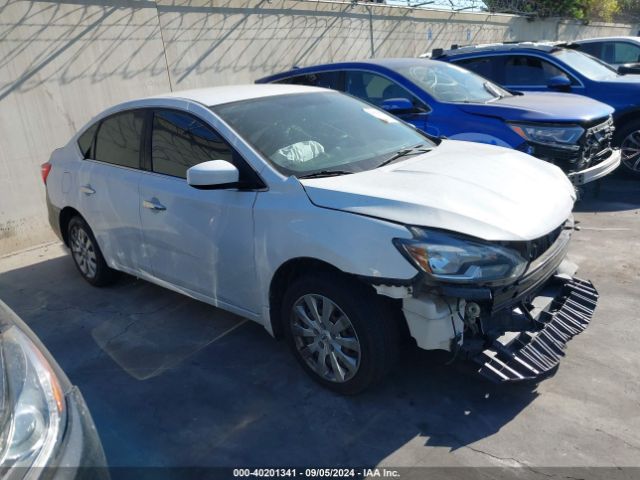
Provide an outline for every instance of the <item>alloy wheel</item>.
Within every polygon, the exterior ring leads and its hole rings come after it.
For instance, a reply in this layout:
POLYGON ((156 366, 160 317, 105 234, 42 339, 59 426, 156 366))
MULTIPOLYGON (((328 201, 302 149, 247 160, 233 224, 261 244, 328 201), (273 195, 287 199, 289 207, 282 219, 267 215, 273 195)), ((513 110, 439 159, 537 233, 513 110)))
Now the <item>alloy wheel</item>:
POLYGON ((633 172, 640 173, 640 129, 630 133, 622 142, 621 146, 622 162, 625 166, 627 168, 633 172))
POLYGON ((91 239, 85 230, 76 225, 71 229, 70 236, 70 241, 72 254, 82 274, 88 278, 94 278, 97 271, 97 258, 95 248, 91 239))
POLYGON ((360 365, 361 355, 361 345, 352 323, 346 314, 331 300, 324 296, 316 294, 306 294, 299 298, 293 306, 291 314, 291 330, 297 350, 310 368, 323 379, 333 382, 342 383, 351 379, 357 372, 360 365))

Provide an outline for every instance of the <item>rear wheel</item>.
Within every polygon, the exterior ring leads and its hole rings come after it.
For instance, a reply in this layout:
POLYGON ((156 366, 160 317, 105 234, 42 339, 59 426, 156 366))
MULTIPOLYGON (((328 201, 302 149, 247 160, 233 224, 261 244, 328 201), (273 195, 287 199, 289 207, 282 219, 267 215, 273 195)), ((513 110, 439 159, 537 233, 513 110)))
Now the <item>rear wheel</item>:
POLYGON ((79 272, 86 281, 95 286, 104 286, 114 282, 117 278, 118 272, 108 267, 92 232, 87 223, 80 216, 75 216, 69 221, 68 228, 68 240, 73 260, 79 272))
POLYGON ((640 176, 640 120, 636 120, 621 128, 620 129, 616 136, 618 141, 616 143, 621 147, 621 163, 625 171, 636 176, 640 176))
POLYGON ((399 340, 398 313, 386 299, 379 296, 369 288, 345 276, 331 273, 320 273, 299 278, 288 288, 283 302, 282 319, 289 344, 298 361, 310 376, 325 387, 342 394, 357 394, 382 379, 392 367, 397 357, 399 340))

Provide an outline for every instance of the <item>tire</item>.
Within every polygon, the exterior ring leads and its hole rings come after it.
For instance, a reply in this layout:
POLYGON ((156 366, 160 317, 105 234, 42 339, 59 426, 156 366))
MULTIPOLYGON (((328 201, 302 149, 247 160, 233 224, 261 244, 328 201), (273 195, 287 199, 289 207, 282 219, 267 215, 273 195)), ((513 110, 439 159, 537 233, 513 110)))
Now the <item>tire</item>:
POLYGON ((90 228, 83 218, 79 216, 75 216, 69 221, 67 235, 71 255, 78 270, 83 278, 89 283, 94 286, 99 287, 108 285, 114 282, 119 277, 119 272, 108 267, 106 263, 96 240, 90 228))
POLYGON ((635 176, 640 177, 640 120, 634 120, 623 126, 616 132, 615 145, 621 147, 622 159, 621 164, 625 172, 635 176))
POLYGON ((296 359, 313 379, 325 387, 340 394, 353 395, 361 392, 378 382, 392 369, 398 357, 400 309, 394 307, 391 300, 379 296, 370 288, 352 279, 338 273, 322 272, 297 278, 287 289, 282 303, 281 320, 287 341, 296 359))

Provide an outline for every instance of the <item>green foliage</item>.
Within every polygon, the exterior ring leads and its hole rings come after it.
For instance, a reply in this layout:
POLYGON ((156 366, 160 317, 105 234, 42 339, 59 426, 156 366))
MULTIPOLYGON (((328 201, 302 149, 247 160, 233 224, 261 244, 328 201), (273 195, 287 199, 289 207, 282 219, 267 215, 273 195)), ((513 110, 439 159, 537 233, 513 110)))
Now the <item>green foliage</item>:
POLYGON ((494 12, 529 14, 541 17, 557 17, 574 18, 584 20, 612 20, 618 12, 624 9, 626 5, 640 12, 640 0, 484 0, 488 10, 494 12))

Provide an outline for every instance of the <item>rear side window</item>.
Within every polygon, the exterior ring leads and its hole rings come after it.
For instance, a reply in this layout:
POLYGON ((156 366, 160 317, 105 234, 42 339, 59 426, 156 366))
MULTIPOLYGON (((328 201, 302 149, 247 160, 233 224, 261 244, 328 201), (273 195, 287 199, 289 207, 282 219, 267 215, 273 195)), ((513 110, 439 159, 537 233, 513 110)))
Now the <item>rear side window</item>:
POLYGON ((342 72, 335 71, 331 72, 325 72, 300 75, 280 80, 274 83, 294 84, 299 85, 315 86, 319 87, 339 90, 343 90, 342 72))
POLYGON ((104 120, 100 125, 96 138, 95 159, 102 162, 133 168, 139 168, 141 137, 144 121, 144 112, 140 111, 130 111, 111 116, 104 120))
POLYGON ((455 62, 458 65, 474 72, 488 79, 501 83, 501 79, 498 78, 500 71, 499 64, 501 63, 501 59, 497 57, 494 58, 490 57, 485 57, 483 58, 473 58, 460 60, 455 62))
POLYGON ((97 123, 88 128, 78 139, 77 143, 80 150, 82 152, 83 158, 93 158, 93 154, 92 150, 93 146, 93 141, 98 127, 97 123))
POLYGON ((189 114, 168 110, 159 110, 154 113, 151 149, 153 171, 159 173, 182 178, 186 178, 186 170, 195 165, 212 160, 225 160, 233 163, 233 151, 210 127, 189 114))
POLYGON ((602 51, 602 42, 589 42, 591 43, 580 44, 575 47, 577 50, 582 51, 586 53, 595 57, 603 59, 601 51, 602 51))

